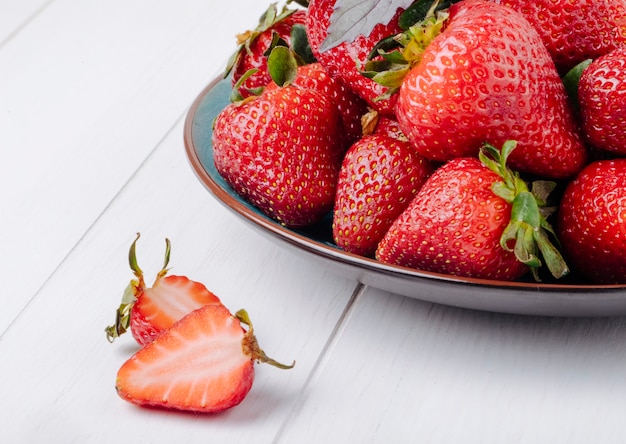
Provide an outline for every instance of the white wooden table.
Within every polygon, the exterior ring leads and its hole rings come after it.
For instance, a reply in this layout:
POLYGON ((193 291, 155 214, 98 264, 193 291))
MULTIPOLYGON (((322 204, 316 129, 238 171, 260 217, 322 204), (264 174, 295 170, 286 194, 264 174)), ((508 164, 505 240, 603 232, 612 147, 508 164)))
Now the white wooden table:
POLYGON ((185 113, 200 90, 220 73, 235 44, 233 34, 255 26, 267 3, 251 0, 216 1, 116 0, 0 0, 0 415, 0 443, 223 442, 286 443, 360 442, 401 443, 618 443, 626 440, 626 320, 622 318, 540 318, 476 312, 426 303, 364 287, 282 247, 253 231, 209 195, 194 175, 185 157, 182 132, 185 113), (151 276, 161 265, 165 236, 173 240, 172 271, 203 282, 233 310, 245 307, 253 319, 261 344, 274 358, 298 363, 290 372, 259 365, 253 389, 241 405, 220 415, 193 415, 138 408, 119 399, 114 390, 115 372, 137 347, 128 335, 109 345, 104 334, 131 274, 127 264, 127 250, 137 231, 143 234, 138 246, 140 265, 151 276))

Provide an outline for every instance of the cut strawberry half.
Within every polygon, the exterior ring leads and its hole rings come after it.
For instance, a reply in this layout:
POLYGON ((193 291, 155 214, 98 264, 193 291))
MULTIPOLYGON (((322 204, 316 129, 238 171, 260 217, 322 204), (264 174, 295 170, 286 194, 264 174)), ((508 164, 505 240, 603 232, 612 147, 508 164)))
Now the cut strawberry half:
POLYGON ((176 322, 189 313, 205 305, 222 305, 220 299, 202 284, 191 280, 184 276, 166 276, 170 256, 171 246, 170 241, 166 239, 165 261, 162 269, 157 275, 152 287, 146 287, 142 271, 137 264, 135 249, 136 243, 140 236, 139 233, 131 246, 129 253, 129 260, 130 266, 136 278, 131 281, 125 292, 120 306, 117 311, 115 324, 108 326, 105 330, 107 338, 110 342, 124 333, 130 328, 132 335, 141 346, 150 342, 160 333, 169 328, 176 322))
POLYGON ((190 313, 143 348, 122 365, 117 375, 116 388, 120 397, 136 405, 160 407, 198 412, 217 412, 233 407, 240 403, 251 389, 254 379, 254 362, 265 362, 284 369, 293 367, 295 363, 287 366, 268 358, 258 345, 247 313, 241 309, 234 317, 223 305, 207 305, 190 313), (247 331, 242 327, 242 323, 248 325, 247 331))

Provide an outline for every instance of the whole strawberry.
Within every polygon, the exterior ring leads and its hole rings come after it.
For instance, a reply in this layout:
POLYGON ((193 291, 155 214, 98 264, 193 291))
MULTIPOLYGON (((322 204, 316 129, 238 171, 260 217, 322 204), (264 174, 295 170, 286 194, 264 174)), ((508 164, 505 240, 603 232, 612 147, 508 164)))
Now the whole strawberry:
POLYGON ((575 180, 569 183, 562 198, 559 210, 558 232, 565 255, 573 268, 593 282, 608 284, 626 283, 626 159, 616 159, 614 160, 600 160, 590 164, 582 170, 575 180))
MULTIPOLYGON (((315 90, 324 95, 337 106, 342 120, 346 149, 362 136, 361 118, 367 111, 367 103, 350 89, 338 78, 331 77, 319 62, 294 67, 296 71, 293 77, 286 76, 285 82, 296 86, 315 90)), ((296 60, 285 61, 286 56, 281 60, 275 61, 284 69, 292 63, 296 60)), ((280 87, 273 81, 266 86, 266 91, 280 87)), ((273 56, 277 53, 278 49, 268 58, 270 64, 274 62, 273 56)))
POLYGON ((355 92, 368 102, 369 106, 384 114, 392 115, 395 102, 395 96, 389 99, 377 100, 386 93, 386 88, 368 78, 361 75, 360 71, 364 66, 370 53, 374 47, 381 39, 400 32, 398 24, 398 18, 402 10, 398 11, 393 19, 387 24, 377 24, 368 36, 361 35, 351 42, 344 42, 339 45, 321 52, 322 45, 328 35, 328 29, 336 0, 311 0, 309 3, 306 24, 307 34, 311 49, 315 57, 328 71, 332 76, 340 78, 355 92))
POLYGON ((578 133, 565 90, 550 56, 537 33, 521 15, 512 9, 484 0, 467 0, 450 6, 449 19, 442 31, 427 45, 420 58, 404 78, 400 87, 396 111, 397 118, 403 131, 422 156, 443 162, 458 157, 476 156, 484 141, 500 147, 507 139, 517 140, 518 147, 511 155, 508 165, 519 171, 555 179, 571 177, 583 167, 587 158, 586 150, 578 133))
POLYGON ((304 226, 317 222, 333 208, 336 181, 344 148, 337 140, 342 140, 342 124, 337 106, 317 91, 289 85, 228 106, 215 118, 212 138, 215 165, 218 172, 238 194, 269 216, 287 226, 304 226))
POLYGON ((292 368, 294 364, 284 365, 270 358, 259 348, 247 313, 241 310, 233 316, 225 306, 207 305, 191 312, 136 353, 122 365, 117 374, 116 391, 121 398, 137 405, 206 413, 220 412, 240 404, 249 392, 254 382, 254 362, 268 363, 282 369, 292 368), (248 325, 248 330, 243 329, 242 324, 248 325))
POLYGON ((243 76, 251 70, 256 70, 253 74, 249 75, 238 87, 240 94, 244 97, 256 94, 269 83, 271 79, 268 69, 267 56, 274 45, 281 44, 298 49, 298 53, 309 62, 312 58, 306 37, 306 32, 304 26, 306 15, 306 11, 284 8, 279 12, 275 4, 271 4, 267 10, 261 17, 258 25, 255 30, 245 32, 237 36, 239 45, 235 53, 231 56, 226 69, 225 76, 232 72, 232 84, 236 85, 243 76))
POLYGON ((582 124, 582 131, 586 139, 594 148, 621 156, 626 156, 626 45, 617 49, 593 61, 582 73, 578 87, 578 98, 582 124))
POLYGON ((594 59, 611 51, 626 42, 626 1, 618 0, 491 0, 497 3, 510 7, 523 14, 538 32, 551 55, 559 72, 563 75, 579 63, 587 59, 594 59))
POLYGON ((408 205, 433 169, 431 163, 417 155, 408 143, 383 135, 370 135, 364 137, 349 149, 344 159, 338 180, 333 221, 333 236, 337 245, 349 252, 364 256, 372 256, 379 242, 395 219, 408 205))
POLYGON ((166 238, 166 249, 164 265, 150 288, 146 286, 142 270, 139 268, 136 257, 136 244, 140 234, 138 234, 129 251, 129 264, 136 278, 131 281, 124 294, 122 302, 116 313, 115 323, 105 329, 107 339, 111 342, 130 329, 132 335, 140 345, 145 345, 186 315, 196 309, 206 305, 221 305, 221 300, 201 283, 193 281, 185 276, 166 275, 170 256, 170 242, 166 238))
POLYGON ((541 213, 540 207, 543 203, 543 193, 539 196, 530 192, 518 175, 506 167, 506 160, 515 146, 515 142, 507 142, 500 153, 488 144, 481 151, 481 158, 456 158, 443 165, 432 174, 406 209, 395 221, 376 249, 376 258, 382 262, 451 275, 498 280, 514 280, 525 274, 529 267, 538 280, 538 267, 544 263, 555 277, 562 277, 568 270, 559 253, 550 242, 551 229, 541 213))

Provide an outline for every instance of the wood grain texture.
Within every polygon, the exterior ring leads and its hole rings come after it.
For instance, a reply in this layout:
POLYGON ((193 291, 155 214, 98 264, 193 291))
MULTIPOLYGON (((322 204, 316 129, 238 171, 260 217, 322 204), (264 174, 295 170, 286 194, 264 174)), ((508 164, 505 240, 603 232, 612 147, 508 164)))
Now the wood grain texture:
POLYGON ((626 320, 619 318, 582 319, 514 316, 472 311, 430 304, 368 289, 352 308, 349 321, 307 390, 307 394, 279 442, 293 442, 299 436, 307 436, 306 442, 327 442, 332 439, 342 442, 405 442, 556 443, 621 442, 626 434, 622 413, 626 406, 626 377, 622 369, 626 354, 626 320), (317 427, 323 421, 328 422, 324 428, 317 427))
POLYGON ((179 123, 97 221, 0 341, 1 379, 0 415, 10 415, 17 419, 3 426, 3 435, 24 442, 39 442, 49 436, 57 436, 71 442, 112 442, 123 427, 125 439, 147 442, 214 440, 219 443, 232 438, 239 442, 270 442, 291 410, 352 295, 356 283, 337 276, 274 244, 238 221, 205 191, 193 175, 182 151, 182 122, 179 123), (129 405, 117 397, 114 388, 116 369, 138 348, 131 336, 124 336, 111 345, 105 340, 104 327, 112 322, 124 288, 132 277, 127 261, 127 252, 136 230, 143 233, 137 245, 138 260, 148 280, 161 268, 166 236, 172 240, 171 274, 183 274, 203 282, 233 311, 246 307, 254 323, 258 339, 268 354, 282 361, 297 360, 294 370, 279 370, 269 366, 257 366, 257 376, 251 393, 240 406, 224 414, 212 416, 197 416, 140 409, 129 405))
POLYGON ((30 22, 43 12, 48 5, 55 0, 23 0, 18 2, 9 0, 0 0, 0 48, 17 35, 23 29, 29 26, 30 22))
POLYGON ((169 2, 165 1, 0 0, 0 175, 0 277, 3 306, 0 315, 0 442, 5 443, 61 442, 70 443, 151 442, 317 443, 322 442, 394 443, 622 443, 626 438, 622 417, 626 407, 626 318, 546 318, 499 315, 434 305, 364 287, 306 256, 300 255, 251 229, 209 195, 194 175, 184 156, 183 119, 193 99, 221 70, 234 45, 234 33, 253 27, 268 4, 254 0, 169 2), (204 282, 231 309, 247 308, 261 344, 270 355, 282 361, 297 360, 295 369, 288 371, 258 365, 255 386, 241 405, 220 415, 193 415, 138 408, 118 399, 114 389, 116 370, 138 347, 128 335, 109 345, 104 334, 131 276, 126 253, 137 232, 142 235, 137 247, 138 259, 148 279, 161 269, 165 236, 172 240, 171 272, 204 282))
POLYGON ((218 73, 235 46, 234 29, 253 27, 264 6, 250 0, 241 2, 242 8, 236 11, 222 2, 188 1, 183 6, 168 1, 104 2, 57 1, 50 5, 0 50, 0 148, 3 160, 0 164, 0 182, 2 213, 0 220, 0 244, 4 246, 0 259, 0 277, 10 297, 0 315, 0 333, 31 298, 160 141, 182 115, 200 90, 218 73))

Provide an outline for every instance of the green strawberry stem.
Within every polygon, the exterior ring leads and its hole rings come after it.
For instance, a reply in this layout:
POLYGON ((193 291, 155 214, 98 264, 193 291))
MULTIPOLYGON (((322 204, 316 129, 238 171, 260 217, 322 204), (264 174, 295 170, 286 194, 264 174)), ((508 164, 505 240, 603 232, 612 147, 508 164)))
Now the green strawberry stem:
MULTIPOLYGON (((132 308, 137 300, 137 294, 145 288, 145 284, 142 269, 139 267, 136 255, 136 244, 141 234, 137 233, 136 237, 130 247, 128 256, 129 260, 129 265, 136 278, 130 281, 123 294, 121 303, 116 312, 115 323, 105 328, 107 340, 112 343, 118 337, 128 331, 130 324, 130 315, 132 308)), ((168 271, 167 266, 169 263, 171 252, 171 242, 166 237, 166 248, 164 260, 164 265, 157 275, 157 280, 166 275, 168 271)))
POLYGON ((368 61, 360 72, 364 76, 371 79, 387 88, 386 92, 377 99, 381 100, 388 98, 398 90, 404 78, 412 68, 420 62, 422 55, 433 39, 442 32, 443 28, 449 17, 447 9, 440 9, 440 0, 436 0, 431 3, 427 12, 419 15, 421 19, 404 31, 396 35, 382 40, 375 45, 368 57, 368 61))
POLYGON ((502 182, 495 182, 492 187, 494 193, 512 205, 511 218, 501 237, 500 242, 503 249, 513 252, 518 260, 530 267, 531 273, 536 281, 540 281, 538 270, 545 263, 552 276, 558 279, 569 273, 569 269, 561 254, 551 241, 551 237, 558 245, 558 240, 553 229, 546 219, 549 210, 546 206, 547 195, 555 186, 554 182, 540 181, 537 185, 533 184, 533 192, 529 191, 528 187, 525 181, 521 179, 518 173, 513 171, 506 166, 507 158, 516 146, 516 141, 505 141, 501 151, 489 144, 484 144, 480 151, 479 156, 483 164, 502 178, 502 182))
POLYGON ((257 27, 253 30, 249 30, 243 33, 237 35, 238 48, 230 57, 227 63, 224 75, 224 78, 228 76, 236 64, 243 51, 251 52, 250 46, 260 34, 268 30, 273 26, 296 12, 296 9, 289 9, 286 4, 280 13, 278 10, 276 3, 272 3, 259 19, 257 27))
POLYGON ((283 364, 267 356, 264 351, 260 348, 257 340, 254 334, 254 329, 248 314, 245 309, 241 309, 236 312, 235 317, 242 323, 248 326, 248 330, 246 332, 242 341, 242 348, 245 355, 257 362, 266 363, 281 369, 292 369, 295 365, 295 360, 292 364, 288 365, 283 364))

